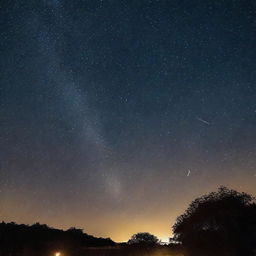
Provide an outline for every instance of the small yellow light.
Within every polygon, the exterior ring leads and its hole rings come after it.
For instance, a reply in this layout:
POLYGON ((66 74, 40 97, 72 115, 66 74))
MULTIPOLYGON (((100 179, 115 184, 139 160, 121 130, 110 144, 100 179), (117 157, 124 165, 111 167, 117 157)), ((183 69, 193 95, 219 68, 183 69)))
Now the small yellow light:
POLYGON ((56 252, 55 255, 56 256, 61 256, 61 253, 60 252, 56 252))

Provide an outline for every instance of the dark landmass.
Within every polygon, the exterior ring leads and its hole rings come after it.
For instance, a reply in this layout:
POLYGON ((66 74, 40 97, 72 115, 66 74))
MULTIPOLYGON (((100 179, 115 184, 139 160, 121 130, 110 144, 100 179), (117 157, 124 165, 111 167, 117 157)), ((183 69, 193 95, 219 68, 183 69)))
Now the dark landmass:
POLYGON ((158 255, 165 256, 182 256, 182 247, 179 245, 164 245, 148 243, 131 244, 127 243, 116 243, 109 238, 98 238, 84 233, 82 229, 71 228, 66 231, 49 227, 47 225, 38 223, 31 225, 17 224, 13 222, 9 223, 2 222, 0 225, 0 256, 82 256, 84 255, 89 256, 119 256, 117 255, 130 256, 158 255))
POLYGON ((0 256, 19 256, 50 255, 54 255, 54 251, 55 252, 61 251, 68 255, 79 255, 82 249, 86 247, 97 247, 114 246, 117 244, 109 238, 97 238, 93 236, 89 235, 85 233, 81 229, 71 228, 65 231, 63 230, 48 227, 47 225, 42 225, 38 223, 30 226, 23 224, 19 225, 13 222, 9 223, 2 222, 0 225, 0 256))

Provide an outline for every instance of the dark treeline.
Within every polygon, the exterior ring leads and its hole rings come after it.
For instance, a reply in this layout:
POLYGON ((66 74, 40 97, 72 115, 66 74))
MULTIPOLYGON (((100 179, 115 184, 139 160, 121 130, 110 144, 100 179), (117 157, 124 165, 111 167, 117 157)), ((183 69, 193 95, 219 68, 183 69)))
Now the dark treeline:
POLYGON ((13 222, 9 223, 2 222, 0 225, 0 256, 19 256, 24 255, 28 256, 33 255, 54 255, 54 252, 61 251, 72 252, 72 255, 78 255, 80 250, 85 247, 115 246, 115 243, 111 239, 107 238, 97 238, 93 236, 83 233, 83 230, 74 228, 71 228, 65 231, 58 229, 51 228, 46 225, 42 225, 38 223, 30 226, 23 224, 19 225, 13 222))

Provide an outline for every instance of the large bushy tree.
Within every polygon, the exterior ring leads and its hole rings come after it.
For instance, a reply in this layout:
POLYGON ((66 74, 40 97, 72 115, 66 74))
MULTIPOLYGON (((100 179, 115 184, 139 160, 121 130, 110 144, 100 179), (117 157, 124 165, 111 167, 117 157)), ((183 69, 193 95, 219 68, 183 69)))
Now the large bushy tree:
POLYGON ((254 197, 248 194, 235 191, 224 187, 220 187, 217 192, 213 192, 196 199, 191 203, 185 213, 178 217, 173 227, 174 240, 183 244, 183 245, 188 251, 190 255, 219 255, 246 256, 253 255, 256 248, 256 206, 254 197))

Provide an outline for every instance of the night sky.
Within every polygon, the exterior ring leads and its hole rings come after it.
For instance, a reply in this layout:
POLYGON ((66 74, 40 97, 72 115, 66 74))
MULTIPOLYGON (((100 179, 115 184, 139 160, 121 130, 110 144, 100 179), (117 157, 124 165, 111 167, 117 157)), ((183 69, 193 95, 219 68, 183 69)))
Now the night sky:
POLYGON ((171 234, 171 227, 177 216, 183 212, 194 198, 214 190, 221 185, 256 195, 256 4, 253 0, 42 0, 1 0, 0 6, 0 220, 31 224, 38 222, 65 229, 74 226, 96 236, 110 237, 116 241, 126 241, 133 233, 149 231, 165 241, 171 234))

